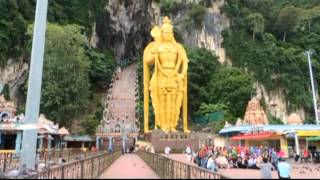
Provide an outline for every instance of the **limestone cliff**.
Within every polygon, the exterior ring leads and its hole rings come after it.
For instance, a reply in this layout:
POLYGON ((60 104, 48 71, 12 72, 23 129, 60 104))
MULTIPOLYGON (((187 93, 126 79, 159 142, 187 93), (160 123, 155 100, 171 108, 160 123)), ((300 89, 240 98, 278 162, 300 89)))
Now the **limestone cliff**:
POLYGON ((16 104, 19 103, 19 97, 18 99, 19 93, 19 89, 24 83, 27 77, 29 66, 27 63, 23 62, 18 62, 20 63, 15 62, 11 59, 10 59, 6 67, 0 69, 0 83, 2 86, 6 84, 10 87, 9 88, 10 96, 16 104))
MULTIPOLYGON (((232 60, 228 59, 222 46, 223 38, 221 34, 223 30, 229 27, 229 19, 221 10, 226 0, 209 0, 205 1, 197 0, 189 0, 185 1, 179 0, 175 0, 183 6, 194 3, 206 2, 206 6, 205 13, 201 27, 196 27, 189 22, 188 15, 191 9, 180 8, 179 11, 168 14, 161 13, 161 3, 156 0, 137 0, 133 1, 125 0, 108 0, 104 8, 105 12, 102 22, 95 22, 93 29, 93 34, 90 41, 92 46, 97 47, 107 47, 113 49, 118 60, 125 58, 139 55, 144 47, 151 39, 149 32, 154 24, 160 24, 163 17, 168 16, 172 19, 177 31, 181 37, 184 44, 190 46, 203 47, 212 51, 218 58, 221 63, 226 63, 232 66, 232 60)), ((281 91, 267 92, 262 84, 256 82, 257 98, 261 100, 263 99, 265 103, 266 112, 285 121, 286 122, 291 112, 288 111, 285 95, 281 91)), ((305 118, 305 113, 303 109, 300 109, 295 112, 304 120, 305 118)))

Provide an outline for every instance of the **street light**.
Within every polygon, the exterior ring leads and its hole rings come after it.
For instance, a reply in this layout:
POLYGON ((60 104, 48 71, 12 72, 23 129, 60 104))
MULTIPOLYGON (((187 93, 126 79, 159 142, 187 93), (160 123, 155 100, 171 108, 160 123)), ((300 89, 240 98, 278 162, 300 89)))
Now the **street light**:
POLYGON ((313 97, 314 108, 315 114, 317 125, 319 125, 319 120, 317 108, 317 104, 315 90, 313 75, 311 61, 311 55, 315 53, 315 51, 313 50, 307 50, 309 51, 305 51, 305 55, 306 54, 308 59, 309 69, 310 74, 311 82, 313 97))

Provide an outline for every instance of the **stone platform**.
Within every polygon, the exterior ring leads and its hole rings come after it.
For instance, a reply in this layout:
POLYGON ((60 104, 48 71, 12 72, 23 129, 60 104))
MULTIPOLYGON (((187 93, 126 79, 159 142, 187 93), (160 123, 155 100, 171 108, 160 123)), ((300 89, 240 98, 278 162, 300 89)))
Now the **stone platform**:
POLYGON ((149 133, 145 133, 145 139, 146 141, 151 143, 152 147, 153 146, 156 153, 164 153, 164 150, 166 146, 170 147, 173 153, 181 153, 185 150, 187 146, 189 146, 194 150, 198 150, 199 146, 199 138, 194 133, 174 132, 172 132, 166 133, 160 130, 153 130, 153 131, 149 133))

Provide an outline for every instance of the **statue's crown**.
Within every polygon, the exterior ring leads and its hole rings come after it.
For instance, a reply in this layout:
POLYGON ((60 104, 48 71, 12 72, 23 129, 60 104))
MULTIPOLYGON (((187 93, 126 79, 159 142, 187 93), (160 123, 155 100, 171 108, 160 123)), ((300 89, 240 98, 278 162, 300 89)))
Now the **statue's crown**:
POLYGON ((163 24, 170 24, 171 26, 172 22, 168 17, 169 16, 165 16, 163 20, 163 24))
POLYGON ((172 22, 166 15, 163 20, 162 30, 163 29, 170 29, 168 30, 173 31, 173 27, 172 22))

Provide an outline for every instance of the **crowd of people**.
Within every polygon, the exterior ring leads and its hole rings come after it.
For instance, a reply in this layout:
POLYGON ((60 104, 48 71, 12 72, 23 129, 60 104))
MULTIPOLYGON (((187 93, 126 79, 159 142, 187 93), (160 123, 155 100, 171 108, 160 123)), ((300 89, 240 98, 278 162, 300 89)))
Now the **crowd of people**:
POLYGON ((219 168, 232 168, 255 169, 260 169, 262 178, 271 178, 271 174, 272 170, 277 170, 280 178, 290 178, 290 166, 284 159, 285 153, 281 150, 276 150, 272 148, 262 146, 258 147, 257 146, 249 147, 234 146, 222 147, 208 146, 206 145, 198 150, 198 152, 193 152, 190 147, 187 147, 186 152, 189 161, 192 161, 200 167, 208 169, 212 171, 217 172, 219 168))

